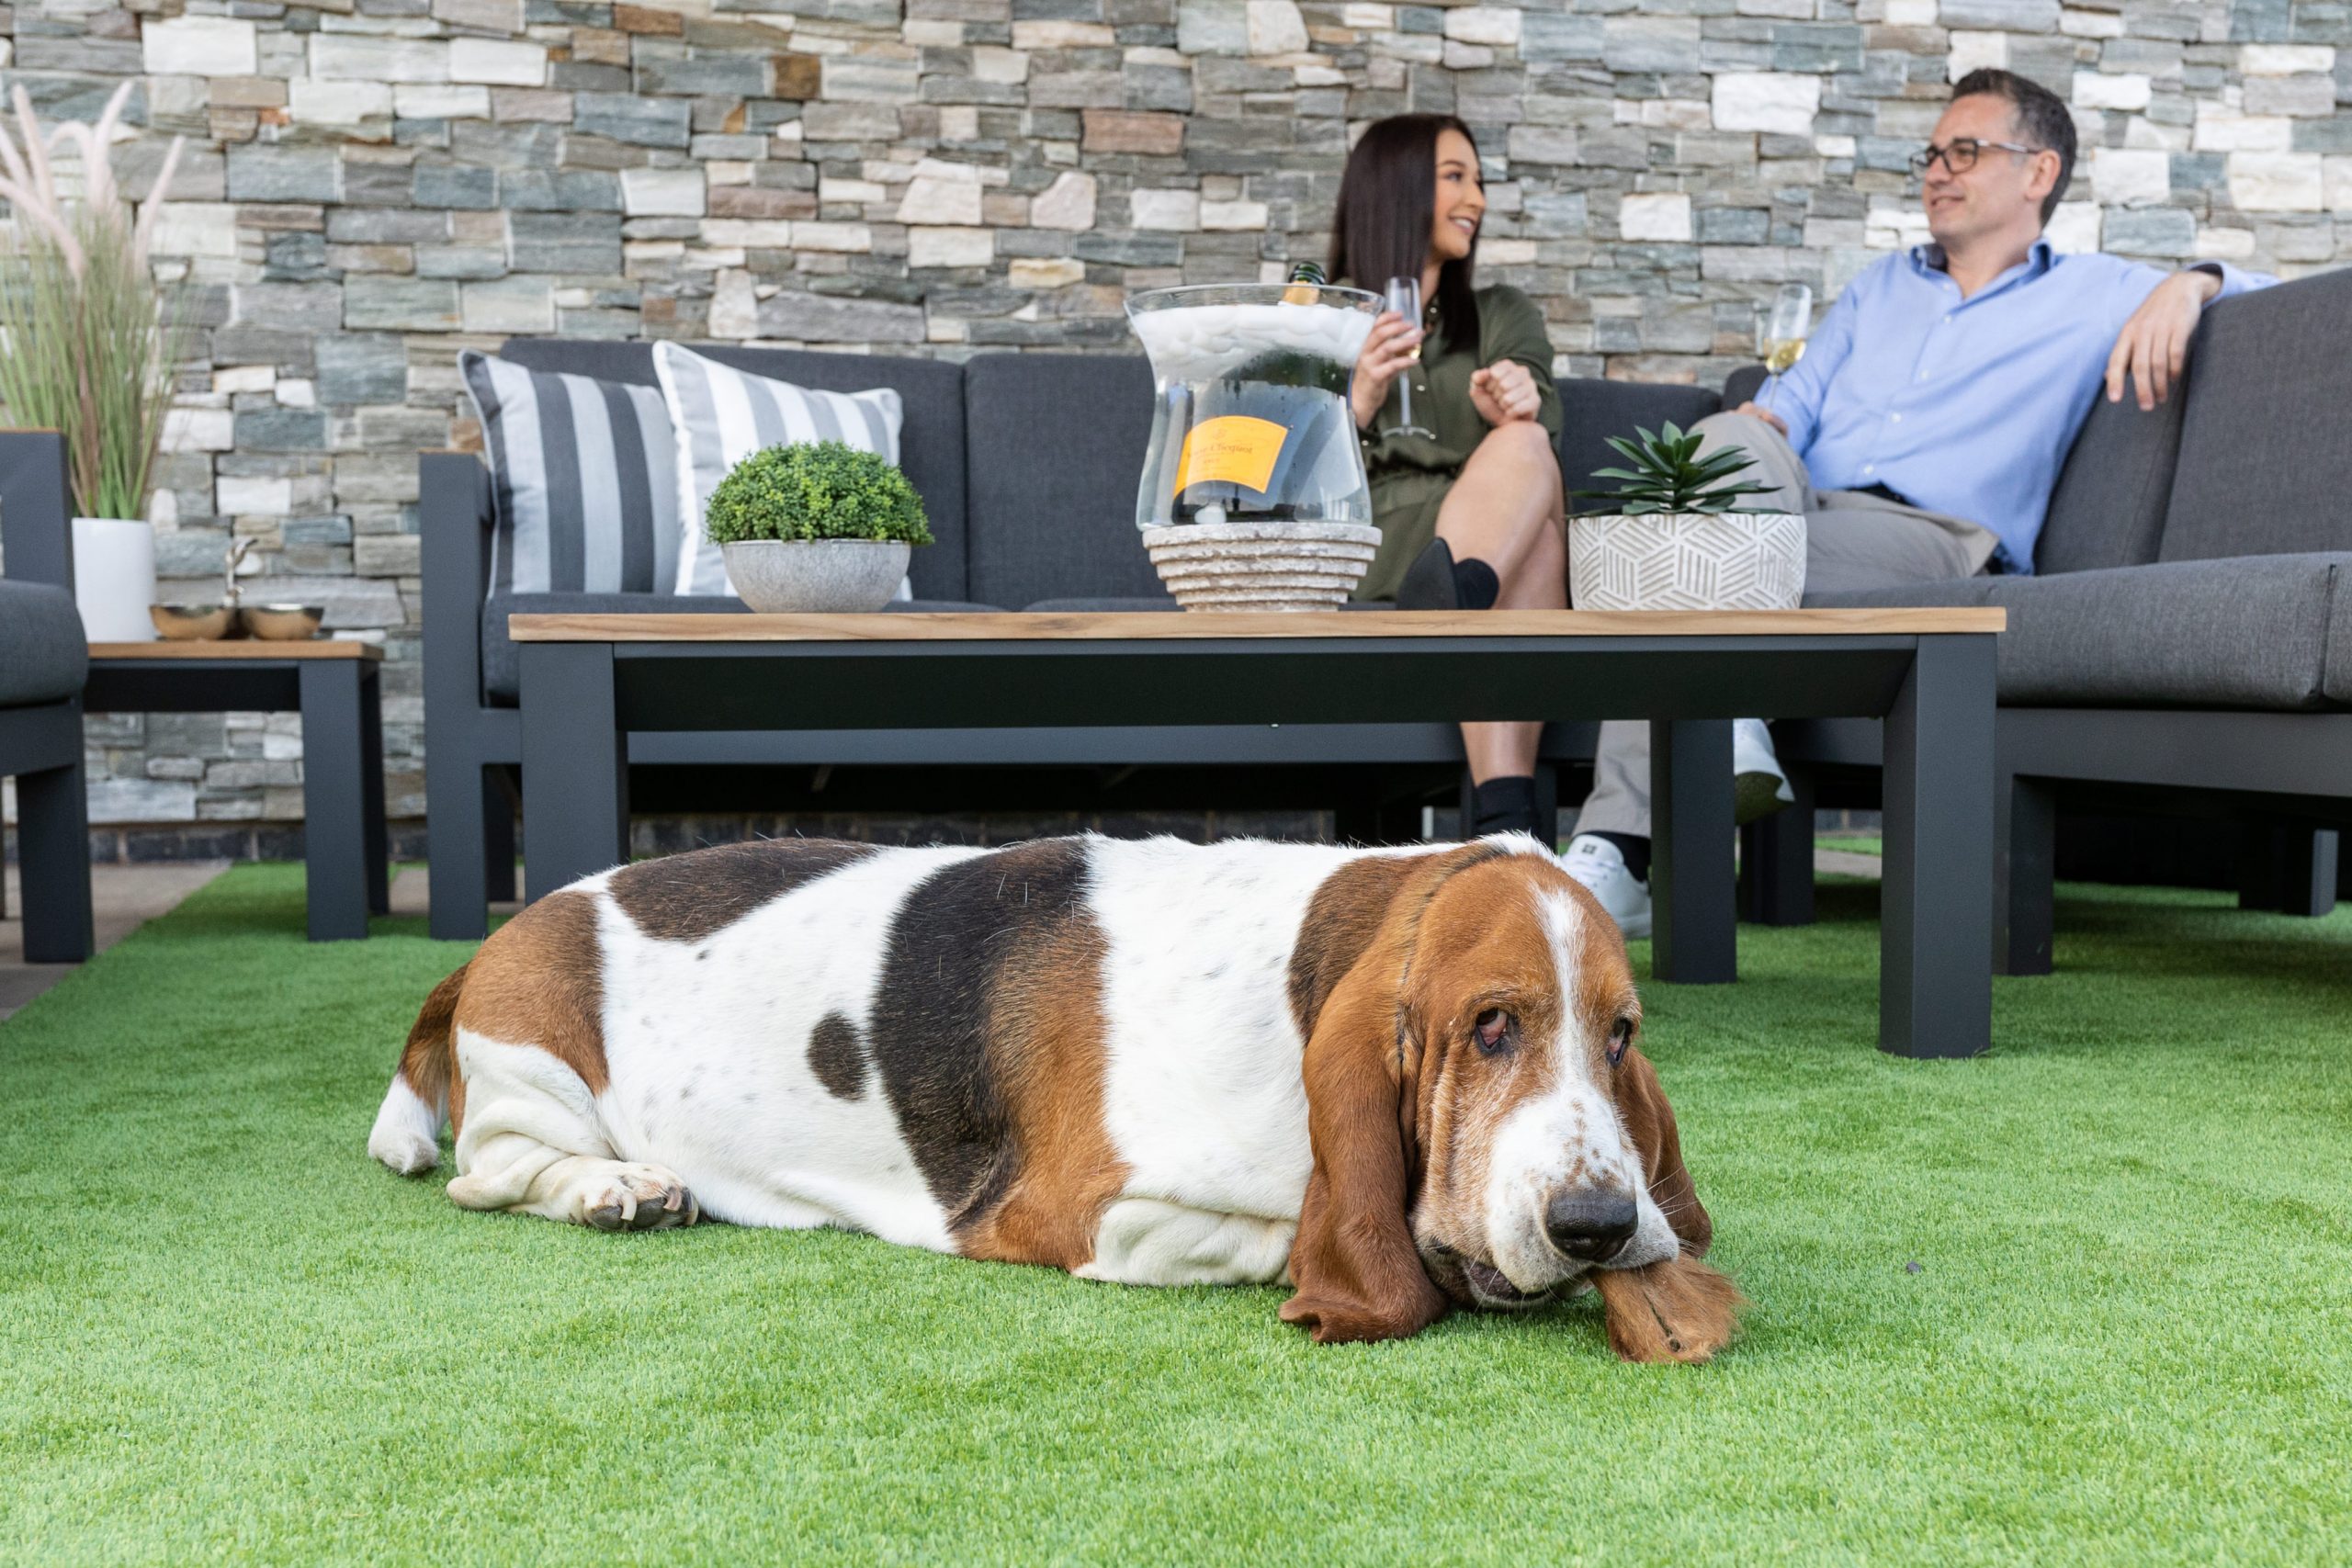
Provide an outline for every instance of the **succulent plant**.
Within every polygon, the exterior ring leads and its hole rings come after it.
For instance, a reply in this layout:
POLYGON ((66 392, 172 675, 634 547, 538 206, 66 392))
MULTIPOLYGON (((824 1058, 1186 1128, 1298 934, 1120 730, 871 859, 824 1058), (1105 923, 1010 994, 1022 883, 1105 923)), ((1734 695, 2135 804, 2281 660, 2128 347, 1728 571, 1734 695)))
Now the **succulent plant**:
POLYGON ((1742 505, 1743 498, 1770 491, 1777 487, 1733 482, 1754 464, 1745 447, 1726 446, 1701 460, 1696 457, 1704 438, 1668 422, 1656 433, 1637 428, 1634 438, 1608 437, 1608 445, 1633 464, 1632 468, 1606 468, 1594 470, 1594 478, 1622 480, 1613 491, 1577 491, 1575 497, 1607 502, 1577 515, 1713 514, 1728 512, 1777 512, 1782 509, 1742 505))
POLYGON ((720 544, 762 540, 873 539, 927 545, 933 542, 922 500, 903 473, 881 456, 834 440, 769 446, 740 461, 713 491, 706 516, 707 536, 720 544))

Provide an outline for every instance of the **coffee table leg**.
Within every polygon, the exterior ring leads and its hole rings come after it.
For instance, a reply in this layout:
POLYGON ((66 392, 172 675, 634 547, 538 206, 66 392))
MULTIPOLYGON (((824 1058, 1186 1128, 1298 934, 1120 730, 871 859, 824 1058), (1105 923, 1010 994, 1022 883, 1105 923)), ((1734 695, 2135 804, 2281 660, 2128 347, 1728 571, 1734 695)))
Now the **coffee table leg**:
POLYGON ((365 795, 366 873, 368 908, 373 915, 390 914, 389 839, 386 810, 381 710, 381 684, 379 666, 364 665, 361 697, 362 780, 365 795))
POLYGON ((303 753, 308 936, 313 942, 365 939, 369 904, 363 704, 363 667, 357 660, 302 660, 299 679, 303 753))
POLYGON ((1995 659, 1992 637, 1920 637, 1913 666, 1886 719, 1884 730, 1881 1048, 1913 1057, 1966 1056, 1990 1046, 1994 883, 1995 659))
POLYGON ((618 728, 613 652, 610 644, 521 643, 525 893, 535 901, 577 879, 621 863, 627 857, 628 801, 626 734, 618 728))
POLYGON ((1736 925, 1732 726, 1729 720, 1652 720, 1652 796, 1654 929, 1652 967, 1654 978, 1678 983, 1729 983, 1736 978, 1736 925))

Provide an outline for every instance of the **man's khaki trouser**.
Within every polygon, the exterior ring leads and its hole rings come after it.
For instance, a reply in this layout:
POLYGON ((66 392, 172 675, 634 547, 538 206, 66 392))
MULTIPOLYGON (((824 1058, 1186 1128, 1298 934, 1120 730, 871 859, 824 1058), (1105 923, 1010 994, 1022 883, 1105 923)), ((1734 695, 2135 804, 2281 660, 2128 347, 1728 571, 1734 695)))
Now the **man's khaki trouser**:
MULTIPOLYGON (((1771 492, 1749 498, 1758 505, 1803 513, 1807 522, 1806 593, 1829 593, 1973 576, 1984 570, 1999 541, 1996 536, 1974 523, 1862 492, 1814 490, 1804 463, 1776 427, 1753 416, 1724 412, 1702 420, 1692 429, 1705 436, 1701 457, 1732 445, 1745 447, 1756 465, 1742 479, 1774 487, 1771 492)), ((1577 818, 1577 831, 1606 831, 1643 837, 1650 835, 1650 728, 1646 720, 1604 722, 1595 755, 1595 784, 1577 818)))

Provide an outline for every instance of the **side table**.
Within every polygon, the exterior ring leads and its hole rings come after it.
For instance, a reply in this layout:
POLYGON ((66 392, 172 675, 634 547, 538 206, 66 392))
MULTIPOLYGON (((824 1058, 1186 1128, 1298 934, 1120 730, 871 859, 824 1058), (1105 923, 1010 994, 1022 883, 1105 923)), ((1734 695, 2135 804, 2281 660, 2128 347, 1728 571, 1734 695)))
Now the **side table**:
POLYGON ((380 708, 380 648, 356 641, 232 641, 213 642, 94 643, 89 648, 91 665, 83 705, 87 712, 299 711, 301 716, 309 939, 315 942, 365 939, 368 915, 390 912, 380 708))

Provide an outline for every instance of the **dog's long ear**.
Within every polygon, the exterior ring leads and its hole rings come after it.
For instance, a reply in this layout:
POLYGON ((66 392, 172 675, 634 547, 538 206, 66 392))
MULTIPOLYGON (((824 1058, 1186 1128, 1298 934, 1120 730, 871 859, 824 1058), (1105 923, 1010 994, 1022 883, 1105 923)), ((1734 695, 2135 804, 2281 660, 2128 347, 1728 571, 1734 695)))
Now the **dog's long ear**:
POLYGON ((1279 1309, 1282 1319, 1306 1326, 1317 1343, 1408 1337, 1444 1314, 1447 1300, 1428 1277, 1412 1239, 1407 1213, 1414 1159, 1414 1111, 1397 1063, 1396 971, 1385 962, 1384 944, 1376 942, 1329 997, 1316 1019, 1303 1061, 1313 1166, 1290 1262, 1296 1293, 1279 1309))
POLYGON ((1638 1047, 1630 1047, 1616 1071, 1616 1095, 1630 1133, 1642 1156, 1648 1190, 1691 1258, 1703 1256, 1712 1242, 1712 1222, 1698 1197, 1681 1155, 1674 1115, 1653 1067, 1638 1047))

